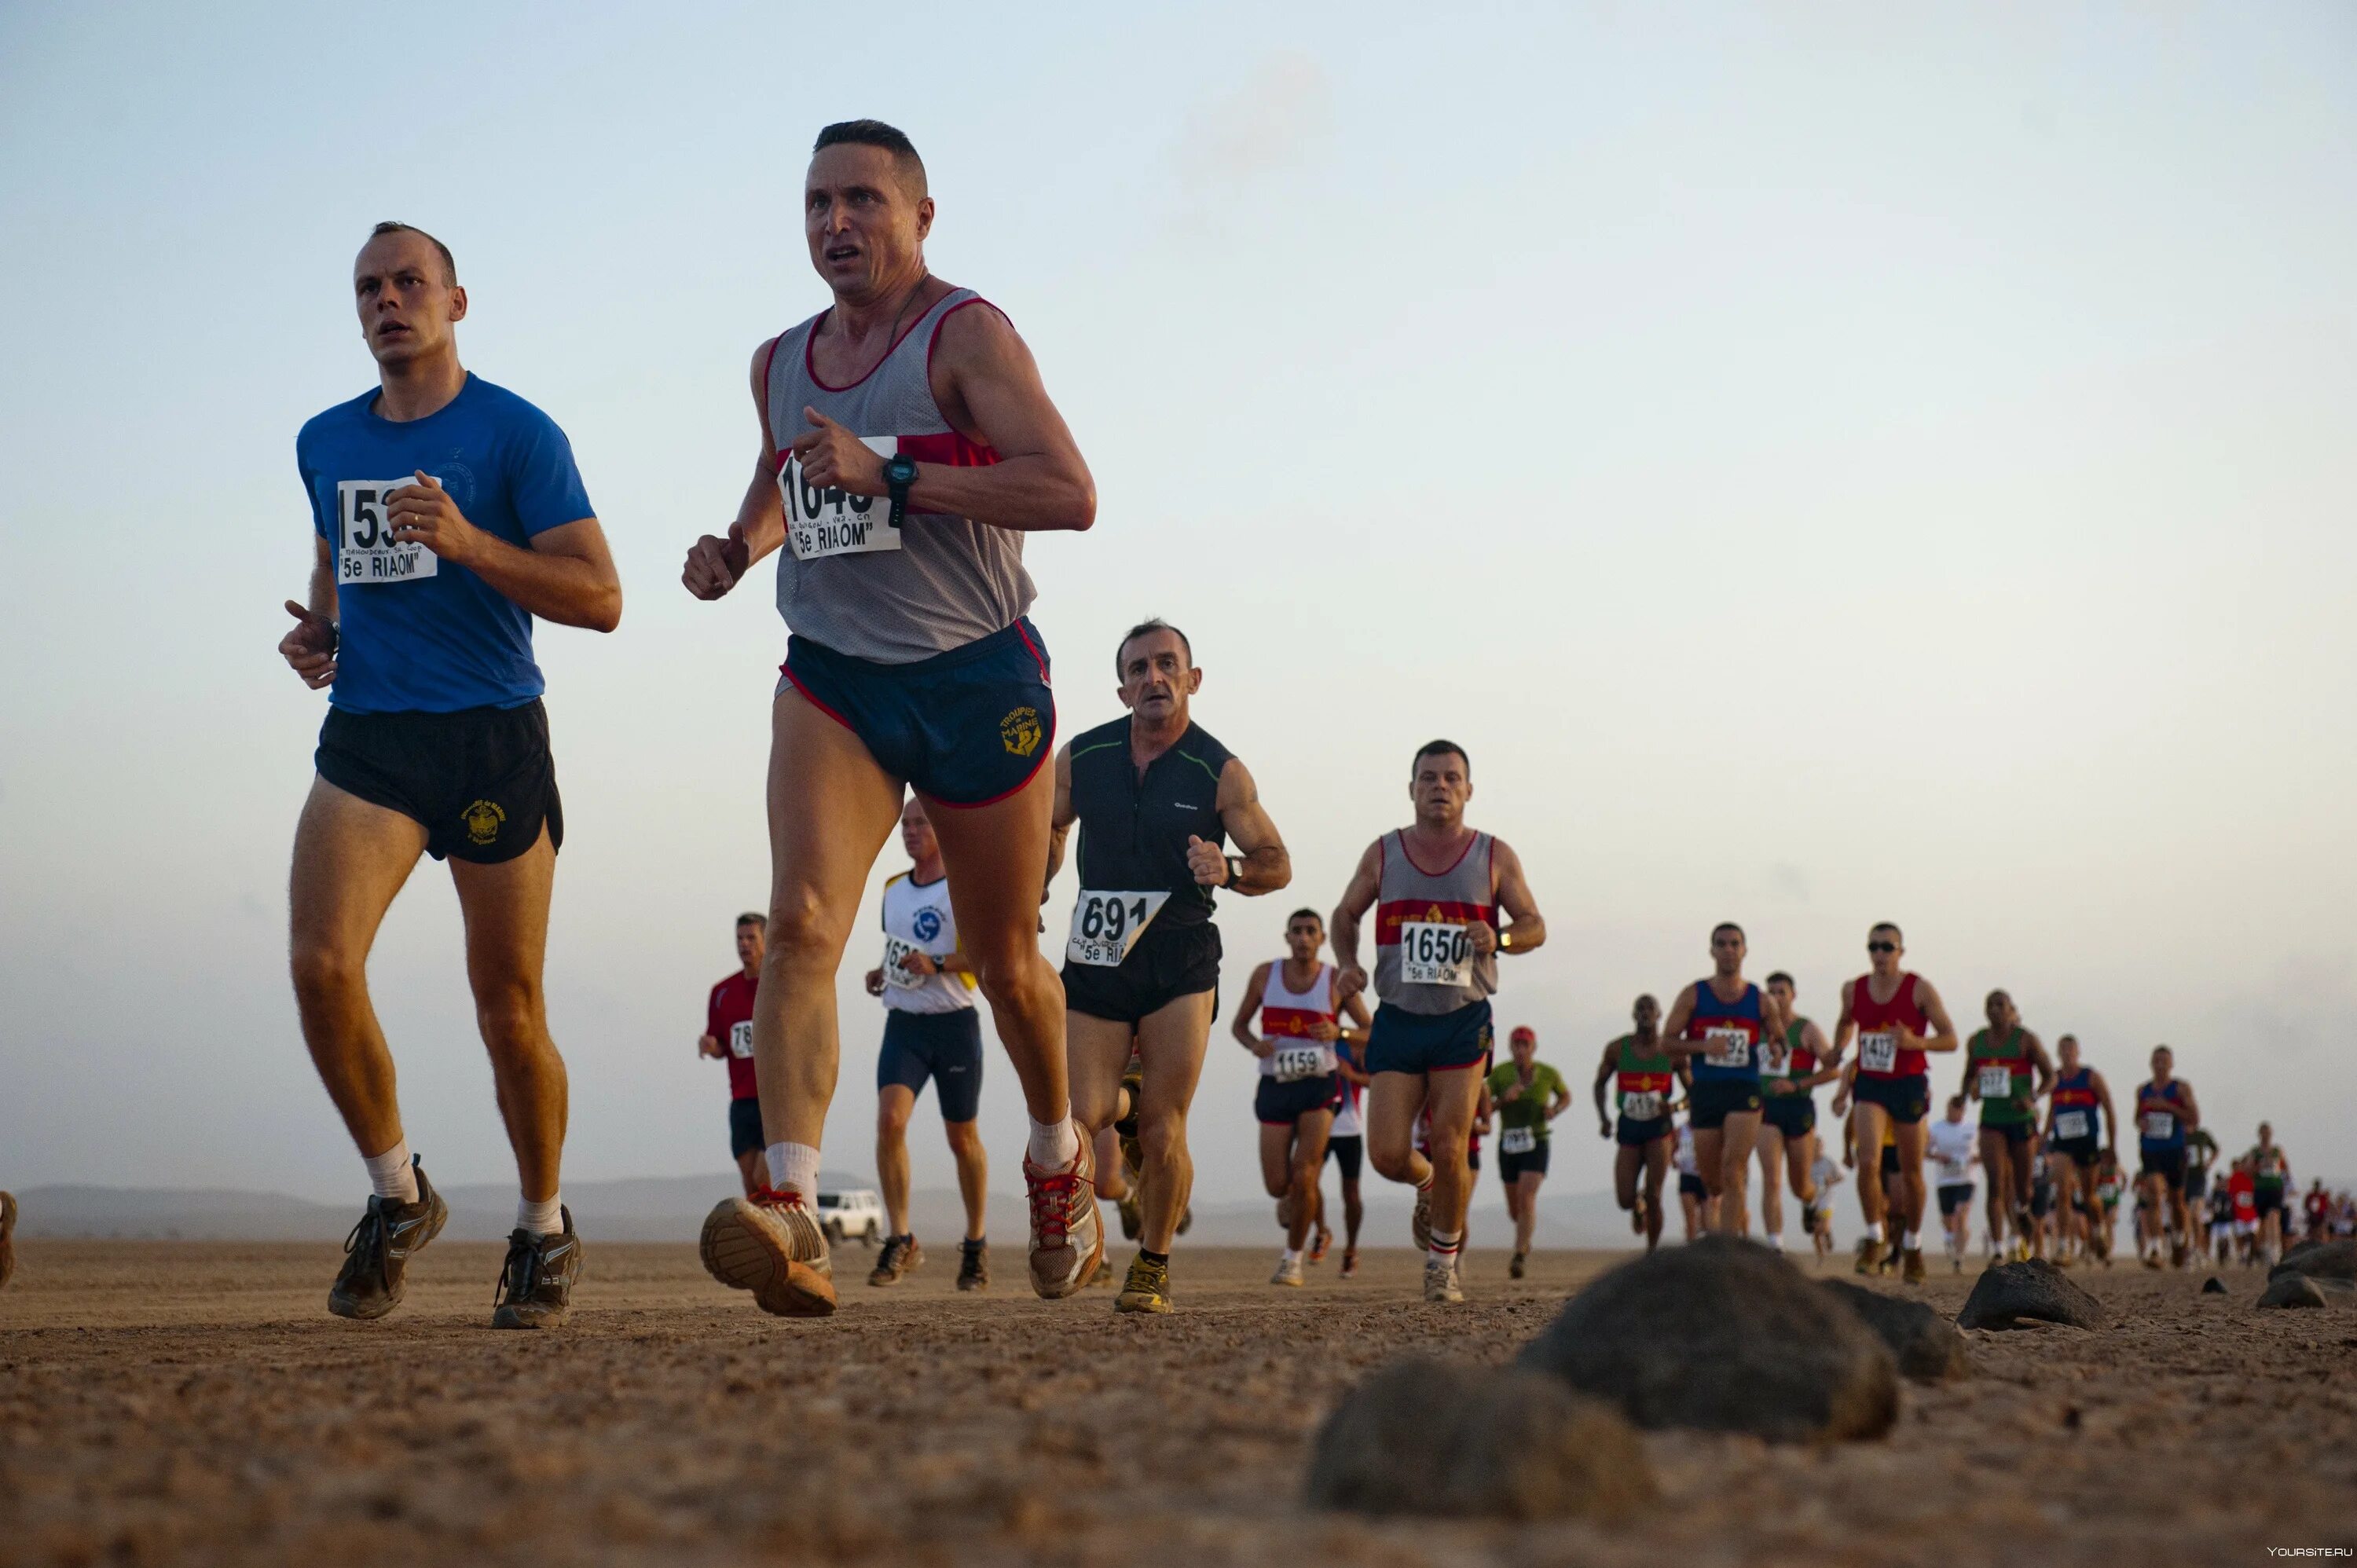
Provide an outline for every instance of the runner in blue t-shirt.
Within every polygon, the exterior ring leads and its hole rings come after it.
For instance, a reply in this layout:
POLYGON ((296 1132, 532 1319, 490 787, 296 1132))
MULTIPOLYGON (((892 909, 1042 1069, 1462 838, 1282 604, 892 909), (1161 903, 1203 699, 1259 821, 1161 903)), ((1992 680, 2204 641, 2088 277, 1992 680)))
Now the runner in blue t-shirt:
POLYGON ((610 631, 621 614, 619 580, 562 431, 540 410, 463 369, 452 332, 468 307, 448 249, 423 231, 390 222, 378 226, 354 263, 355 302, 381 387, 309 420, 296 445, 317 537, 308 605, 286 604, 296 621, 279 650, 308 686, 332 693, 316 754, 317 777, 296 829, 291 890, 292 969, 303 1030, 316 1067, 364 1157, 374 1189, 328 1299, 332 1313, 380 1318, 403 1299, 406 1259, 441 1230, 448 1211, 410 1153, 394 1093, 394 1070, 366 987, 365 966, 378 925, 422 853, 449 861, 465 920, 468 975, 518 1166, 522 1198, 492 1319, 497 1327, 538 1327, 563 1319, 583 1252, 557 1194, 566 1106, 565 1069, 545 1026, 542 972, 554 863, 563 826, 532 643, 533 617, 610 631))

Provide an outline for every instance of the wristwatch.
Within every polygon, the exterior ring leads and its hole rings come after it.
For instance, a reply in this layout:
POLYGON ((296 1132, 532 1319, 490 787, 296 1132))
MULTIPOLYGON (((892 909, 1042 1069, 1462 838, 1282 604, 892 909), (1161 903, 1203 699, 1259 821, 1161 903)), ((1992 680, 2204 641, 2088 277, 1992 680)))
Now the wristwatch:
POLYGON ((1499 932, 1497 945, 1499 951, 1503 952, 1511 950, 1511 929, 1503 929, 1499 932))
POLYGON ((883 473, 888 484, 890 499, 889 524, 896 529, 901 526, 905 513, 908 494, 918 475, 917 465, 913 459, 904 455, 897 455, 885 463, 883 473))
POLYGON ((1226 886, 1232 889, 1236 886, 1243 874, 1244 862, 1241 858, 1232 855, 1223 857, 1227 872, 1227 881, 1226 886))

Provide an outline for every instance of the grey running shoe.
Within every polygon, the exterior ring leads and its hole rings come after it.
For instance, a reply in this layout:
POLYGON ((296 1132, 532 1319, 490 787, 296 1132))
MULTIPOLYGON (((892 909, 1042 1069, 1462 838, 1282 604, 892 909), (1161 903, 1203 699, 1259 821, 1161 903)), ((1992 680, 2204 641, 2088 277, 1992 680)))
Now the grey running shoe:
POLYGON ((955 1287, 961 1291, 987 1291, 989 1283, 986 1240, 965 1240, 961 1243, 960 1268, 955 1287))
POLYGON ((405 1265, 410 1256, 434 1240, 448 1220, 447 1205, 424 1175, 421 1159, 414 1157, 412 1168, 418 1187, 418 1201, 406 1204, 371 1195, 362 1216, 346 1240, 344 1262, 329 1293, 328 1308, 334 1315, 371 1321, 389 1314, 401 1303, 405 1292, 405 1265))
POLYGON ((1457 1270, 1453 1265, 1428 1260, 1426 1265, 1424 1278, 1424 1298, 1428 1304, 1461 1304, 1465 1299, 1458 1282, 1457 1270))
POLYGON ((559 1235, 541 1235, 520 1229, 511 1233, 509 1251, 495 1294, 494 1327, 520 1329, 552 1327, 561 1325, 568 1312, 571 1291, 582 1273, 584 1251, 567 1208, 561 1208, 564 1229, 559 1235))
POLYGON ((1103 1235, 1093 1181, 1092 1140, 1082 1135, 1071 1163, 1058 1170, 1043 1170, 1026 1155, 1021 1167, 1028 1192, 1030 1219, 1029 1276, 1036 1294, 1046 1299, 1060 1299, 1086 1287, 1103 1254, 1103 1235))
POLYGON ((868 1282, 871 1286, 888 1286, 899 1283, 900 1279, 916 1269, 923 1260, 921 1249, 910 1234, 888 1238, 868 1282))
POLYGON ((799 1192, 761 1189, 751 1197, 725 1199, 708 1214, 700 1237, 699 1255, 711 1276, 732 1288, 750 1290, 761 1310, 783 1316, 830 1316, 836 1306, 830 1254, 823 1233, 799 1192))
POLYGON ((1418 1189, 1411 1219, 1411 1234, 1414 1246, 1419 1251, 1429 1251, 1431 1245, 1431 1191, 1428 1186, 1418 1189))

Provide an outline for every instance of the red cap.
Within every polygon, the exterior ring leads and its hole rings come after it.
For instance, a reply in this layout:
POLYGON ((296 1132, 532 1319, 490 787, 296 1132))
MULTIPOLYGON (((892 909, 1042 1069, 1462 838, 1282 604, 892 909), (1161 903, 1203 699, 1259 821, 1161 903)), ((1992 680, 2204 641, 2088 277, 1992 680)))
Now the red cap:
POLYGON ((1528 1026, 1518 1026, 1512 1029, 1510 1035, 1510 1043, 1527 1037, 1535 1043, 1536 1036, 1534 1029, 1528 1026))

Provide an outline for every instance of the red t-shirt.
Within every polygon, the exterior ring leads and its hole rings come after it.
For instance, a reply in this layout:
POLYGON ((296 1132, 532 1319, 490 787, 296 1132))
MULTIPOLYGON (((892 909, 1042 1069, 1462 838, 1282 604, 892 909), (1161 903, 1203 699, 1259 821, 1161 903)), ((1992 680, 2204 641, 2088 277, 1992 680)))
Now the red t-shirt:
POLYGON ((2234 1216, 2238 1221, 2255 1219, 2255 1179, 2251 1172, 2237 1170, 2229 1175, 2228 1188, 2232 1197, 2234 1216))
POLYGON ((738 972, 712 987, 708 1003, 706 1033, 718 1040, 726 1054, 732 1100, 756 1099, 758 1089, 752 1049, 751 1022, 758 982, 738 972))

